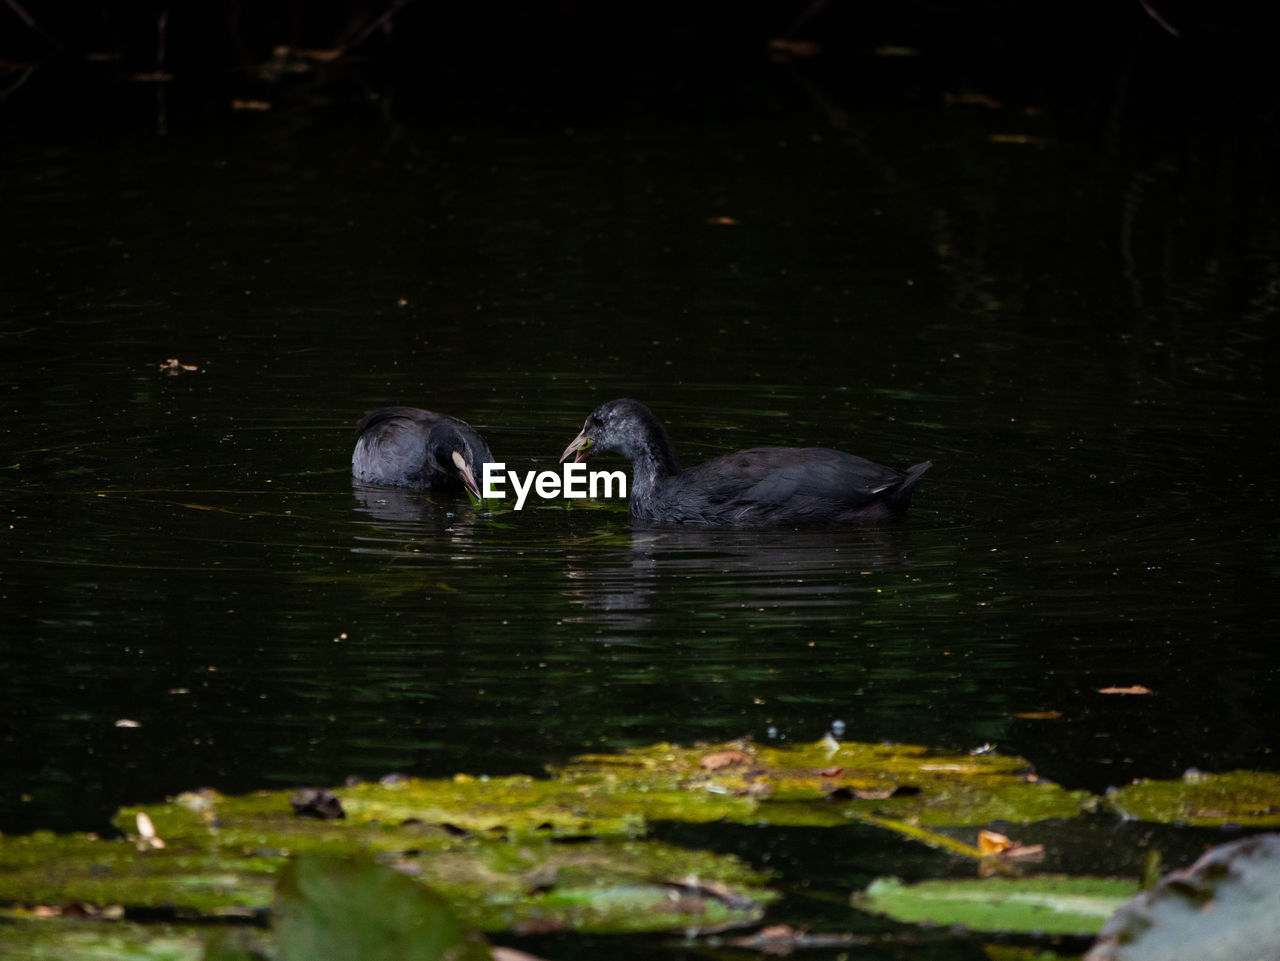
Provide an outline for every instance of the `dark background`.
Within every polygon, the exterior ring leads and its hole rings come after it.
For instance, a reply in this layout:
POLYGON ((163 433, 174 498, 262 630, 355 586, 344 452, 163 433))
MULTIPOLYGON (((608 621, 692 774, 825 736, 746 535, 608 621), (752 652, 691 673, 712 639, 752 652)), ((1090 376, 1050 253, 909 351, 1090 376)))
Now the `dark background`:
POLYGON ((1270 58, 1279 17, 1267 5, 1176 0, 1061 2, 830 2, 597 4, 570 2, 477 4, 460 2, 348 3, 50 3, 29 0, 0 9, 0 57, 4 62, 5 115, 70 135, 82 128, 109 132, 136 100, 138 74, 167 73, 175 117, 194 123, 226 110, 232 97, 294 98, 297 103, 354 98, 406 98, 416 110, 442 119, 486 111, 508 111, 520 116, 574 116, 578 121, 629 110, 760 110, 754 78, 784 61, 798 66, 825 90, 840 92, 845 108, 887 93, 884 73, 866 68, 889 47, 908 50, 923 63, 903 72, 901 95, 929 99, 966 85, 993 99, 1123 112, 1138 106, 1149 120, 1176 124, 1185 110, 1228 115, 1241 109, 1270 111, 1275 105, 1275 74, 1270 58), (322 62, 309 57, 311 51, 327 52, 322 62))

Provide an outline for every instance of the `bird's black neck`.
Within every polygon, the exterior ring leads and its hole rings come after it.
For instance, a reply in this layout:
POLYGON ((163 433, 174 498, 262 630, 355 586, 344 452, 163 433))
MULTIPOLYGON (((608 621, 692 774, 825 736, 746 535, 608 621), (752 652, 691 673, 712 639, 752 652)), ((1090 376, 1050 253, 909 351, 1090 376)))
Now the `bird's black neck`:
POLYGON ((640 435, 633 449, 628 451, 636 476, 636 483, 641 483, 641 474, 650 484, 680 473, 680 466, 673 447, 663 425, 649 411, 644 410, 640 419, 640 435))
POLYGON ((640 517, 657 517, 658 485, 663 481, 678 474, 681 468, 664 426, 646 410, 641 419, 640 435, 627 453, 632 464, 632 482, 630 494, 630 507, 633 514, 640 517))

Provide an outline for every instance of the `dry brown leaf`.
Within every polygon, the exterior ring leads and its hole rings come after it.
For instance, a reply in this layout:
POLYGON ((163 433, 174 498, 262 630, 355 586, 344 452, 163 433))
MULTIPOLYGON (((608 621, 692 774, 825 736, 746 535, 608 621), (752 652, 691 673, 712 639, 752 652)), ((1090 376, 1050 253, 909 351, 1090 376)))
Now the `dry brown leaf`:
POLYGON ((1037 861, 1042 860, 1044 853, 1044 844, 1026 845, 1015 844, 999 854, 1004 861, 1037 861))
POLYGON ((801 932, 786 924, 778 924, 761 928, 753 937, 763 939, 793 938, 801 932))
POLYGON ((491 946, 490 951, 493 961, 545 961, 539 956, 515 949, 507 947, 497 946, 491 946))
POLYGON ((1062 717, 1062 712, 1054 710, 1042 711, 1018 712, 1013 716, 1023 719, 1057 719, 1062 717))
POLYGON ((979 92, 964 91, 956 94, 944 93, 944 101, 949 104, 970 105, 980 106, 992 109, 1002 109, 1004 104, 986 94, 979 92))
POLYGON ((917 48, 902 45, 886 44, 877 47, 873 52, 874 56, 887 58, 896 57, 912 57, 919 56, 920 52, 917 48))
POLYGON ((333 61, 344 55, 344 49, 303 49, 296 52, 305 57, 318 62, 328 62, 333 61))
POLYGON ((1134 685, 1126 687, 1112 686, 1098 689, 1098 693, 1109 694, 1130 694, 1139 695, 1152 694, 1151 690, 1141 685, 1134 685))
POLYGON ((705 755, 700 759, 699 764, 702 769, 710 772, 730 767, 740 766, 751 763, 752 757, 740 751, 725 751, 705 755))
POLYGON ((797 58, 807 58, 819 55, 823 52, 823 46, 819 43, 809 41, 793 40, 785 38, 774 38, 769 41, 768 46, 772 50, 784 53, 797 58))
POLYGON ((1014 846, 1015 842, 1011 841, 1008 837, 993 831, 983 829, 978 834, 978 849, 984 855, 998 854, 1014 846))
POLYGON ((1018 144, 1040 146, 1048 145, 1051 141, 1049 137, 1022 134, 991 134, 986 138, 990 143, 1018 144))

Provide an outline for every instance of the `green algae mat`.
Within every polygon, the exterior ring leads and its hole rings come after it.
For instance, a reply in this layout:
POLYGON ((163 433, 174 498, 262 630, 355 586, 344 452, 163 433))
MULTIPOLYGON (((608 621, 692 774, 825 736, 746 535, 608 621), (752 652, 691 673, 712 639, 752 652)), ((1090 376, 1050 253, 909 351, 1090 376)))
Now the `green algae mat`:
POLYGON ((977 846, 980 827, 1074 818, 1085 812, 1166 822, 1270 826, 1280 821, 1280 776, 1250 773, 1196 774, 1178 782, 1142 782, 1100 798, 1041 780, 1026 760, 994 753, 959 754, 913 745, 838 743, 829 738, 816 744, 774 748, 745 742, 683 747, 664 743, 614 754, 583 756, 543 777, 390 778, 378 783, 225 796, 208 789, 117 812, 118 838, 42 833, 0 839, 0 902, 8 920, 0 924, 0 948, 23 943, 23 957, 97 958, 94 937, 122 939, 114 957, 285 957, 324 911, 302 911, 311 921, 289 929, 286 891, 298 888, 298 873, 315 878, 351 871, 383 871, 387 877, 359 875, 365 887, 391 884, 437 897, 460 932, 711 933, 757 924, 778 896, 767 877, 741 858, 668 844, 649 837, 649 825, 661 821, 825 828, 864 823, 973 861, 994 877, 956 895, 883 881, 855 897, 855 906, 910 922, 954 924, 956 907, 973 928, 1093 933, 1132 888, 1127 879, 1035 880, 1012 853, 977 846), (184 922, 245 921, 260 932, 270 918, 281 946, 207 945, 208 935, 186 931, 184 922), (1078 909, 1058 926, 1036 927, 990 905, 1029 905, 1040 920, 1064 911, 1041 895, 1048 885, 1078 909), (98 921, 68 921, 77 912, 98 921), (145 917, 155 924, 123 923, 145 917))

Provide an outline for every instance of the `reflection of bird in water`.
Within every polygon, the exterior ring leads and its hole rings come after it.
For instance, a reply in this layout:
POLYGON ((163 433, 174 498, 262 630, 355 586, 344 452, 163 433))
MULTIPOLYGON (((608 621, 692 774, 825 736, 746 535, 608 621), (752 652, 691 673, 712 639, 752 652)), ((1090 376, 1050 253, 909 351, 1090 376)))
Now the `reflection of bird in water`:
POLYGON ((766 447, 740 451, 682 470, 664 428, 646 406, 634 400, 620 399, 605 403, 589 415, 580 434, 569 444, 560 461, 573 455, 577 463, 602 450, 618 452, 632 462, 631 511, 636 517, 656 521, 743 527, 788 526, 831 526, 876 523, 897 518, 907 510, 915 485, 932 463, 925 461, 903 472, 846 453, 825 448, 766 447))
POLYGON ((450 416, 412 407, 387 407, 368 412, 357 424, 359 435, 352 457, 352 473, 355 480, 368 484, 417 489, 460 490, 464 487, 477 497, 482 495, 476 477, 482 475, 484 463, 493 461, 493 457, 482 436, 466 423, 450 416))
POLYGON ((389 523, 411 525, 406 533, 414 534, 443 529, 455 525, 457 517, 471 517, 470 506, 455 499, 433 498, 417 490, 358 484, 352 486, 358 510, 375 520, 389 523))
POLYGON ((472 553, 476 536, 485 526, 481 520, 485 513, 463 499, 403 488, 381 487, 357 483, 352 484, 355 506, 351 520, 352 551, 356 553, 378 555, 397 561, 409 561, 416 565, 475 560, 479 556, 472 553))
POLYGON ((779 615, 789 623, 838 624, 848 618, 851 606, 873 603, 878 592, 875 579, 863 576, 882 570, 911 570, 926 562, 915 558, 912 527, 891 525, 868 528, 804 529, 781 537, 769 530, 656 525, 636 520, 629 550, 566 549, 567 579, 561 590, 581 611, 562 615, 564 622, 595 627, 595 642, 634 643, 652 634, 673 610, 698 612, 697 630, 713 629, 721 611, 738 611, 748 599, 757 620, 779 615))

